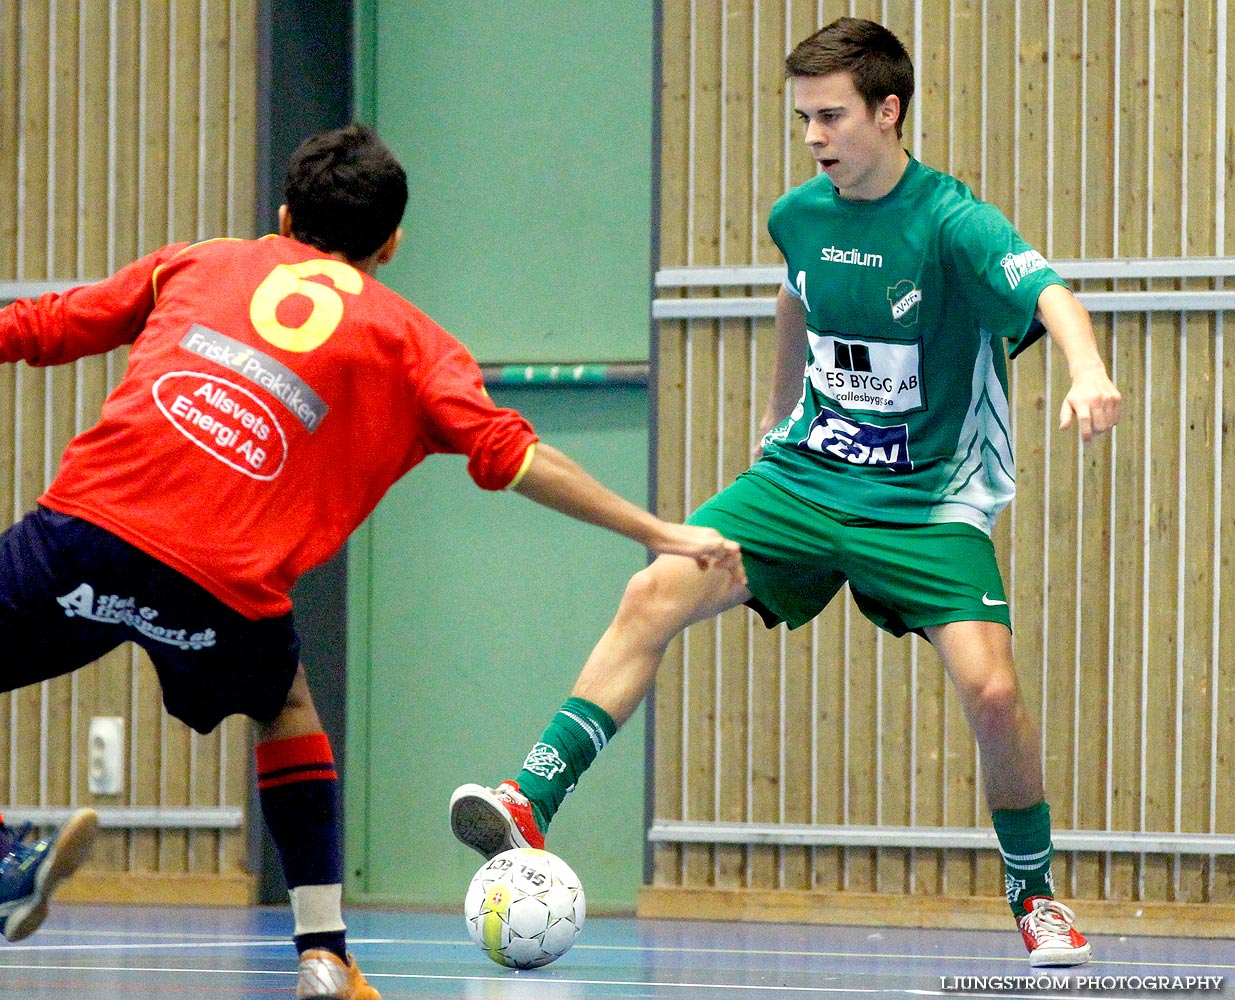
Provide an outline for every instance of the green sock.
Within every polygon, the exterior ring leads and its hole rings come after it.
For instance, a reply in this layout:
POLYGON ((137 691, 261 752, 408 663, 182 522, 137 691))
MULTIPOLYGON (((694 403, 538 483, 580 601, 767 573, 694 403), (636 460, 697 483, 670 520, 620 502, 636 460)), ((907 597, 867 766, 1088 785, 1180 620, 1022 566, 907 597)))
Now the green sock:
POLYGON ((1005 893, 1014 915, 1019 918, 1024 915, 1024 900, 1036 896, 1054 897, 1054 885, 1051 869, 1052 849, 1049 807, 1045 801, 1029 808, 994 811, 992 817, 1005 867, 1005 893))
POLYGON ((617 726, 609 714, 601 707, 584 699, 572 697, 567 699, 532 749, 516 779, 520 789, 528 797, 540 831, 544 832, 567 794, 616 732, 617 726))

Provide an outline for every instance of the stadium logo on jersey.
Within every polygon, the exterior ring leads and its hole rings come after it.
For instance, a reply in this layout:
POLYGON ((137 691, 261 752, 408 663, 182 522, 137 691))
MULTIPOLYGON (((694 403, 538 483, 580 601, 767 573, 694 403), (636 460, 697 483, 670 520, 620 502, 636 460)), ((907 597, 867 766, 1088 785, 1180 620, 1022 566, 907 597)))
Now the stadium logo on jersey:
POLYGON ((1015 289, 1023 278, 1032 273, 1048 267, 1047 261, 1036 251, 1031 249, 1020 253, 1008 253, 1000 261, 1011 289, 1015 289))
POLYGON ((812 360, 805 371, 814 388, 827 398, 850 411, 880 413, 908 413, 924 408, 920 341, 896 342, 843 339, 833 332, 821 334, 808 331, 812 360))
POLYGON ((881 254, 865 253, 856 248, 845 250, 840 249, 834 246, 822 247, 820 260, 826 262, 833 262, 868 267, 883 268, 883 258, 881 254))
POLYGON ((922 293, 911 280, 905 279, 888 288, 887 293, 893 319, 900 326, 911 326, 917 323, 918 316, 918 307, 922 300, 922 293))
POLYGON ((880 426, 856 422, 823 407, 811 424, 804 439, 797 444, 799 448, 819 453, 827 457, 854 465, 877 466, 899 471, 908 471, 912 469, 908 446, 908 425, 880 426))

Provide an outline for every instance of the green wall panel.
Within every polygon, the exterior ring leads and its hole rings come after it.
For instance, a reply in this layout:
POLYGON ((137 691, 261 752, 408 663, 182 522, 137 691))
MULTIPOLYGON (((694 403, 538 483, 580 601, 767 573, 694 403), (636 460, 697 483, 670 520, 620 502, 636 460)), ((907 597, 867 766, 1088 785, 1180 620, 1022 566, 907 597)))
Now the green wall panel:
MULTIPOLYGON (((649 332, 653 9, 651 0, 620 4, 558 0, 434 4, 360 0, 356 7, 357 115, 375 126, 407 166, 411 193, 401 250, 379 277, 462 339, 483 363, 646 360, 649 332)), ((549 512, 516 495, 482 493, 468 480, 462 458, 435 456, 399 483, 349 545, 347 887, 349 900, 457 907, 481 859, 452 840, 446 819, 449 794, 458 783, 512 777, 611 618, 627 579, 645 563, 645 553, 631 543, 549 512)), ((645 722, 641 711, 600 758, 554 823, 549 842, 582 876, 592 908, 629 909, 643 876, 645 722)), ((494 388, 495 399, 525 411, 545 439, 567 451, 608 485, 638 503, 647 501, 647 393, 645 388, 494 388)))
POLYGON ((363 5, 356 24, 377 37, 358 39, 358 100, 408 168, 410 193, 403 249, 382 278, 462 339, 482 362, 643 360, 647 357, 652 127, 653 10, 651 0, 617 3, 595 0, 454 0, 450 3, 373 2, 363 5))
MULTIPOLYGON (((645 564, 645 552, 630 542, 554 514, 513 493, 484 493, 470 482, 462 458, 433 457, 391 491, 352 548, 351 579, 374 581, 370 593, 356 595, 349 713, 348 858, 350 899, 461 906, 464 892, 481 859, 450 837, 446 810, 452 789, 467 780, 491 784, 515 774, 526 752, 569 689, 588 652, 607 626, 629 576, 645 564)), ((581 877, 593 908, 630 908, 642 876, 644 720, 642 709, 620 733, 565 804, 550 831, 548 847, 568 860, 581 877)), ((646 500, 646 390, 610 389, 507 389, 494 395, 530 417, 543 439, 574 455, 586 454, 599 479, 639 503, 646 500)))

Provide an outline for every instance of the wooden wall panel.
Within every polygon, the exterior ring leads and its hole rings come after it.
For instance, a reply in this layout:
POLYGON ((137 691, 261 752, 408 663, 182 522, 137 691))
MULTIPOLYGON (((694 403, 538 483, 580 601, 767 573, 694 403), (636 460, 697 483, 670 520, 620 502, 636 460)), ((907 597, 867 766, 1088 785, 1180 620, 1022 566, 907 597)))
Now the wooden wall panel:
MULTIPOLYGON (((1230 254, 1235 225, 1235 20, 1207 0, 1173 0, 1153 5, 974 0, 865 2, 726 0, 712 4, 664 3, 659 266, 781 264, 764 227, 773 200, 814 173, 785 92, 782 55, 816 27, 844 14, 884 19, 915 56, 918 89, 905 126, 905 145, 924 162, 948 170, 1002 210, 1051 259, 1218 255, 1230 254)), ((1126 399, 1119 429, 1086 447, 1055 427, 1068 382, 1063 356, 1044 343, 1010 366, 1019 491, 993 535, 1014 606, 1014 641, 1022 688, 1044 734, 1044 769, 1057 830, 1235 834, 1235 805, 1224 791, 1235 751, 1235 647, 1222 633, 1235 610, 1230 530, 1235 521, 1235 387, 1229 314, 1095 313, 1098 342, 1126 399)), ((845 595, 806 628, 768 632, 743 609, 696 627, 671 649, 656 689, 656 817, 885 827, 989 827, 973 740, 930 645, 878 635, 845 595)), ((658 492, 662 514, 680 518, 740 472, 761 407, 774 343, 770 319, 662 321, 658 334, 658 492)), ((996 852, 950 849, 660 845, 653 888, 677 886, 990 897, 1002 883, 996 852)), ((1054 866, 1061 892, 1078 899, 1223 904, 1235 901, 1235 865, 1229 857, 1062 851, 1054 866)), ((1222 279, 1078 280, 1078 291, 1223 288, 1222 279)), ((770 287, 665 289, 664 296, 768 296, 770 287)))
MULTIPOLYGON (((111 4, 22 4, 4 0, 0 13, 0 282, 93 280, 170 241, 255 234, 256 0, 119 0, 111 4)), ((0 800, 15 810, 79 805, 213 808, 247 806, 250 771, 250 725, 232 719, 212 735, 199 738, 164 713, 156 679, 145 654, 126 645, 76 674, 0 698, 0 800), (129 749, 125 791, 119 799, 89 795, 85 763, 89 719, 100 714, 125 718, 129 749)), ((11 521, 23 515, 53 476, 67 441, 91 425, 125 367, 125 350, 54 369, 11 366, 0 372, 0 501, 11 521)), ((247 832, 106 829, 86 880, 95 899, 126 872, 216 879, 232 899, 247 862, 247 832)))

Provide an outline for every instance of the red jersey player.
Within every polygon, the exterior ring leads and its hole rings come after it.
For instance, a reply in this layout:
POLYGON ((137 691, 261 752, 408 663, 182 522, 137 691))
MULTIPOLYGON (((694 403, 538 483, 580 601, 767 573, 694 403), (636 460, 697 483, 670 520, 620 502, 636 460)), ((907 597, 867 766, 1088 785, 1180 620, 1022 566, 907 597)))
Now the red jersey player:
MULTIPOLYGON (((431 453, 464 454, 473 480, 484 489, 512 489, 546 506, 625 535, 657 553, 680 554, 743 576, 737 547, 711 529, 669 524, 613 494, 558 450, 538 440, 527 420, 489 400, 476 361, 449 333, 373 277, 397 250, 408 187, 402 166, 371 130, 355 125, 307 140, 291 158, 277 237, 165 246, 97 284, 14 304, 0 312, 0 361, 55 365, 131 343, 128 368, 95 425, 68 445, 58 476, 29 515, 0 536, 0 647, 6 650, 1 692, 73 671, 129 639, 144 647, 156 669, 168 712, 205 734, 229 714, 244 713, 259 722, 259 796, 290 887, 300 965, 298 997, 377 1000, 346 948, 342 916, 337 784, 332 756, 299 661, 289 593, 299 575, 330 557, 397 479, 431 453)), ((0 824, 0 933, 17 941, 39 928, 53 890, 86 860, 98 817, 80 809, 56 834, 30 845, 0 824)))

